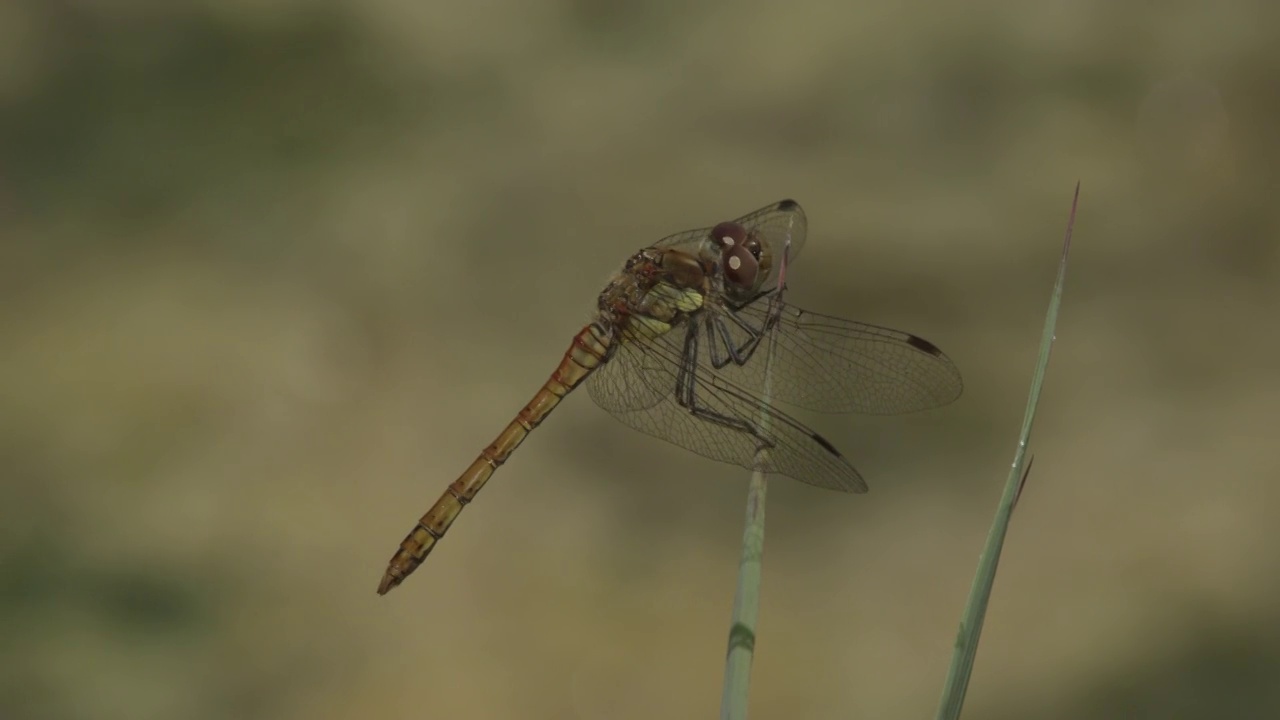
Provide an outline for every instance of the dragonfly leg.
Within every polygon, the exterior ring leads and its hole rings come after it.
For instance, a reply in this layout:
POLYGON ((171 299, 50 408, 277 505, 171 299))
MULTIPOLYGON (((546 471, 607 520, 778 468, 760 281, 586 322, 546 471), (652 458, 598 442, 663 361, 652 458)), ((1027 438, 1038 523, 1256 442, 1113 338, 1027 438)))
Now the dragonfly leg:
POLYGON ((708 315, 706 322, 707 333, 711 342, 711 364, 717 371, 732 362, 740 367, 750 360, 769 330, 775 325, 779 317, 777 295, 770 296, 768 310, 759 328, 740 316, 732 306, 722 313, 708 315), (726 318, 731 321, 747 336, 741 344, 736 344, 725 323, 726 318))
POLYGON ((688 408, 693 416, 705 421, 711 422, 732 428, 748 434, 753 437, 761 448, 768 448, 773 446, 773 442, 760 434, 756 425, 748 421, 718 413, 705 408, 695 405, 688 408))
POLYGON ((772 447, 773 443, 761 433, 756 424, 743 418, 727 415, 706 407, 699 405, 696 390, 696 375, 694 371, 697 365, 698 331, 696 326, 691 325, 686 335, 684 351, 680 371, 677 376, 675 397, 678 404, 686 409, 697 418, 749 434, 756 440, 760 447, 772 447))
POLYGON ((711 324, 722 343, 728 357, 718 359, 716 350, 720 344, 713 340, 712 362, 715 369, 721 369, 730 362, 740 366, 744 365, 752 356, 764 337, 764 329, 758 329, 751 326, 739 318, 729 315, 734 321, 748 336, 741 346, 735 346, 734 342, 722 320, 718 317, 711 320, 711 324))

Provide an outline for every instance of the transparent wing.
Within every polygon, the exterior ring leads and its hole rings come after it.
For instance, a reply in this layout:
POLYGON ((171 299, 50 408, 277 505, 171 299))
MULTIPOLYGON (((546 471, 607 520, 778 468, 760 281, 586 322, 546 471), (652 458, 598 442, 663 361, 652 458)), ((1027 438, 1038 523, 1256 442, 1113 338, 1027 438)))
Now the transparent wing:
MULTIPOLYGON (((703 351, 687 344, 687 327, 680 327, 655 338, 621 343, 611 358, 588 378, 587 387, 593 401, 629 427, 667 441, 711 459, 752 469, 758 448, 762 442, 769 448, 762 464, 764 471, 781 474, 811 485, 846 492, 865 492, 868 488, 857 470, 824 438, 780 410, 767 406, 754 392, 713 371, 702 359, 703 351)), ((763 362, 763 354, 754 359, 763 362)))
MULTIPOLYGON (((795 200, 785 199, 738 218, 734 221, 753 231, 767 248, 770 256, 768 278, 761 287, 763 292, 776 288, 783 250, 789 240, 788 263, 794 262, 803 247, 807 234, 807 218, 803 210, 795 200)), ((654 247, 674 247, 683 249, 695 255, 703 243, 713 242, 710 236, 712 227, 705 227, 673 234, 655 243, 654 247)))
POLYGON ((960 372, 948 357, 932 343, 909 333, 807 311, 778 301, 774 296, 763 296, 737 311, 725 309, 710 314, 702 322, 709 350, 699 359, 704 362, 727 361, 714 371, 740 387, 763 388, 767 342, 776 343, 771 370, 771 397, 778 401, 821 412, 852 412, 876 415, 907 413, 943 406, 959 398, 963 389, 960 372), (749 357, 733 357, 729 350, 751 349, 754 337, 766 331, 772 338, 761 341, 749 357), (768 329, 770 315, 777 319, 768 329))

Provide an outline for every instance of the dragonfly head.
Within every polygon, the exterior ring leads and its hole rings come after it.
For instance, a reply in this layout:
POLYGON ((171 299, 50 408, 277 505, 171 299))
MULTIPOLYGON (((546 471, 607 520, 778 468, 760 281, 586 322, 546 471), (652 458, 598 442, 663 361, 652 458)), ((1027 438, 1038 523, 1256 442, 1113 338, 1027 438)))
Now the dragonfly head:
POLYGON ((725 292, 736 298, 745 298, 755 295, 768 276, 771 262, 767 247, 763 245, 755 234, 739 223, 733 222, 722 222, 712 229, 712 239, 718 248, 720 255, 719 262, 725 282, 725 292))

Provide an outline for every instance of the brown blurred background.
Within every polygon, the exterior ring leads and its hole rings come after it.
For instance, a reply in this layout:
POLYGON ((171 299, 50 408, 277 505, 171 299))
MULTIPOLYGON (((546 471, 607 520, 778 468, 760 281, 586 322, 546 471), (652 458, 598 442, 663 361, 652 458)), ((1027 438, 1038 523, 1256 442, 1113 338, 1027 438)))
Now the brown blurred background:
POLYGON ((802 201, 812 233, 792 276, 793 300, 809 308, 916 332, 944 347, 965 373, 966 395, 945 410, 894 419, 801 415, 850 455, 873 485, 868 497, 842 496, 779 479, 770 484, 764 594, 752 694, 754 718, 915 718, 932 716, 973 570, 1013 451, 1074 181, 1084 183, 1066 302, 1034 439, 1035 471, 1012 530, 968 701, 973 718, 1259 718, 1280 716, 1280 571, 1277 474, 1280 142, 1280 13, 1274 3, 928 2, 414 2, 410 0, 4 0, 0 7, 0 711, 2 720, 461 718, 696 718, 716 715, 748 475, 631 431, 576 394, 528 441, 415 576, 385 599, 373 593, 387 559, 411 524, 546 379, 609 276, 632 251, 668 233, 733 217, 785 196, 802 201))

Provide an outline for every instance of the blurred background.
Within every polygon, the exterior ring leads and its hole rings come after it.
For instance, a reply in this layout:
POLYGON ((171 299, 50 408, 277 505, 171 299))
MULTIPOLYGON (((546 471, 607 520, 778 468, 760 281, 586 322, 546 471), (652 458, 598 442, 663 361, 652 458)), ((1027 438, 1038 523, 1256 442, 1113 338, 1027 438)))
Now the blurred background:
POLYGON ((792 300, 811 309, 916 332, 941 346, 965 373, 965 396, 944 410, 892 419, 801 414, 853 459, 873 487, 869 496, 838 495, 779 478, 770 484, 762 612, 753 677, 753 718, 919 718, 933 714, 965 596, 1012 455, 1074 183, 1083 186, 1064 309, 1033 443, 1035 470, 1015 518, 967 702, 970 716, 994 718, 1260 718, 1280 715, 1280 569, 1277 477, 1280 134, 1280 6, 1259 0, 1147 5, 1097 2, 726 2, 307 0, 6 0, 0 3, 0 719, 9 720, 452 718, 687 718, 716 716, 748 475, 631 431, 576 393, 523 446, 414 577, 385 598, 373 591, 402 535, 548 377, 606 281, 631 252, 669 233, 729 219, 786 196, 804 203, 811 234, 791 277, 792 300))

